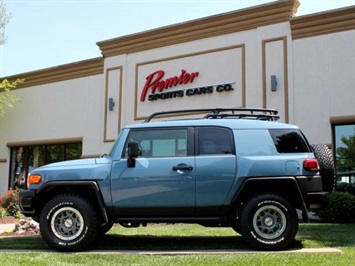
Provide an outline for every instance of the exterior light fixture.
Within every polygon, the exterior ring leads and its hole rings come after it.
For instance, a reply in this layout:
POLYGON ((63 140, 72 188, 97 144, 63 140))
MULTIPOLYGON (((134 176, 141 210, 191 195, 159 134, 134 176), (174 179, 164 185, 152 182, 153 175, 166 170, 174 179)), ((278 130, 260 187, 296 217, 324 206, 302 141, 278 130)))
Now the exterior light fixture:
POLYGON ((109 111, 113 111, 113 109, 115 105, 113 98, 109 98, 108 107, 109 111))
POLYGON ((271 90, 272 92, 276 92, 277 90, 277 84, 276 75, 271 75, 271 90))

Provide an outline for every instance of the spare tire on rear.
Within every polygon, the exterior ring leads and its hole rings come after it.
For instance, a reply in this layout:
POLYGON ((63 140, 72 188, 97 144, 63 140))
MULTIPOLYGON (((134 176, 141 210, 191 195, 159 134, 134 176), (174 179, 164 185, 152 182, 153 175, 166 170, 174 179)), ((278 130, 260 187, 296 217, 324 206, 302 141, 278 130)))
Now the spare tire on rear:
POLYGON ((332 153, 328 147, 324 144, 315 144, 313 145, 312 146, 313 152, 315 156, 318 161, 320 169, 320 173, 322 180, 323 187, 323 191, 332 192, 335 190, 336 182, 335 166, 332 153))

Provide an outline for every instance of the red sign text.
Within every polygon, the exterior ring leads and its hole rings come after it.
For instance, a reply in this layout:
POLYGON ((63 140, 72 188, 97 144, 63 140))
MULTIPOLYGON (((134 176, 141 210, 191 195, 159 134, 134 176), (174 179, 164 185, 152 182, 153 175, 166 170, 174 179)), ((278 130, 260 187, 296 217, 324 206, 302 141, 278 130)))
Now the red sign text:
POLYGON ((161 92, 170 88, 185 84, 192 83, 193 83, 194 79, 199 75, 199 72, 194 72, 190 73, 186 72, 187 71, 183 69, 182 71, 181 69, 181 74, 178 76, 171 77, 166 79, 163 79, 165 73, 163 70, 159 70, 152 73, 146 77, 146 82, 144 86, 141 94, 140 101, 144 102, 146 98, 148 92, 150 89, 150 93, 154 94, 156 91, 161 92))

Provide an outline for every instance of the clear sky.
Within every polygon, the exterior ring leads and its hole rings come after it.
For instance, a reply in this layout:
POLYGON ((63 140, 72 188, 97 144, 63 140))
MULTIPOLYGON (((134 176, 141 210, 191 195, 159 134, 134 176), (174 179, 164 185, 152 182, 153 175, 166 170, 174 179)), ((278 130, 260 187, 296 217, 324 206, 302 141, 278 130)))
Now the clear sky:
MULTIPOLYGON (((95 42, 97 42, 191 20, 258 5, 274 1, 244 0, 2 0, 12 17, 6 28, 7 41, 5 45, 0 46, 0 77, 4 77, 73 62, 84 60, 101 56, 101 52, 95 42)), ((296 15, 300 16, 348 6, 355 5, 355 0, 299 0, 301 4, 296 15)))

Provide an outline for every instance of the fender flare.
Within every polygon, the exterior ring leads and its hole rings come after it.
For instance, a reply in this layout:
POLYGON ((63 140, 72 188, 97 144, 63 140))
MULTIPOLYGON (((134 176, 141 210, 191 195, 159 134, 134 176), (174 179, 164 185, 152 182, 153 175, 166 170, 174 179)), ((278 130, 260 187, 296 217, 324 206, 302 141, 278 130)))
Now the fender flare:
POLYGON ((50 181, 46 183, 38 189, 36 193, 38 198, 41 193, 42 192, 49 188, 54 187, 63 186, 86 186, 93 190, 95 194, 102 218, 104 219, 104 223, 108 224, 109 222, 108 216, 106 210, 103 198, 102 197, 100 188, 96 182, 94 181, 71 181, 65 180, 63 181, 50 181))
POLYGON ((274 183, 280 184, 281 182, 286 183, 288 184, 288 188, 293 190, 297 198, 298 203, 299 201, 300 208, 302 212, 302 217, 305 222, 308 222, 309 220, 307 209, 304 198, 295 177, 287 176, 283 177, 282 176, 278 177, 257 177, 249 178, 244 181, 240 187, 240 188, 234 196, 231 203, 236 204, 243 196, 243 195, 248 188, 248 186, 257 186, 257 184, 262 184, 276 182, 274 183))

